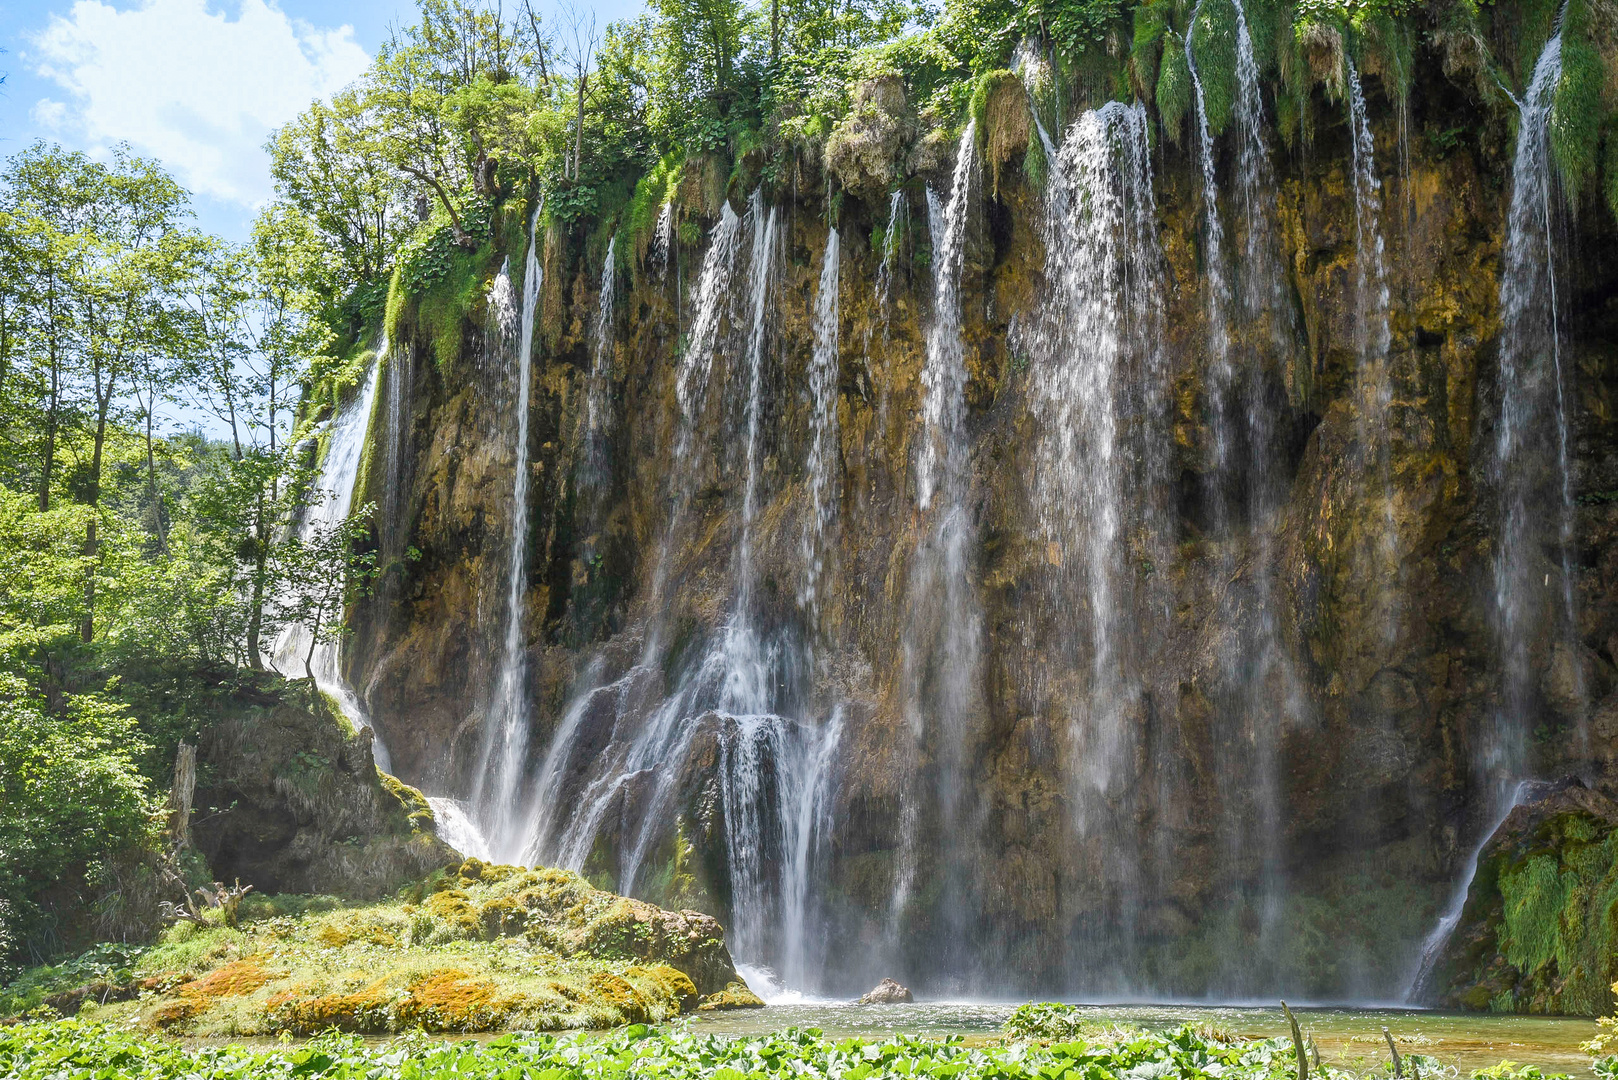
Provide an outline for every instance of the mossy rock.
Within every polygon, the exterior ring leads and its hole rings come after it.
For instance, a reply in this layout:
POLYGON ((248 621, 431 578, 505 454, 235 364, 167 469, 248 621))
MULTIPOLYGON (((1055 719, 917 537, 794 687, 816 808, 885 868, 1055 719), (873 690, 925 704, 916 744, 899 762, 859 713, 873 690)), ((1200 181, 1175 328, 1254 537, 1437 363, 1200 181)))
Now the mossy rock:
POLYGON ((704 1012, 723 1011, 737 1009, 762 1008, 766 1004, 759 998, 743 983, 738 981, 730 983, 724 990, 706 996, 698 1007, 698 1011, 704 1012))

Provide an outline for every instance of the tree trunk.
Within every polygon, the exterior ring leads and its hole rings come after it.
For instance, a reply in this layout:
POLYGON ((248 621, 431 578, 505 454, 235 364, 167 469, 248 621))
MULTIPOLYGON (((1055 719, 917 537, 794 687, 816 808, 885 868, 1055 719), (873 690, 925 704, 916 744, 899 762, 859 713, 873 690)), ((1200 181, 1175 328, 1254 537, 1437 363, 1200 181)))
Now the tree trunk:
POLYGON ((189 831, 189 822, 196 781, 196 747, 182 742, 177 747, 173 783, 167 804, 167 826, 171 849, 177 850, 190 844, 189 831))
POLYGON ((577 124, 573 166, 573 179, 577 182, 581 175, 583 126, 584 116, 584 103, 587 90, 588 73, 581 73, 578 84, 577 95, 577 124))

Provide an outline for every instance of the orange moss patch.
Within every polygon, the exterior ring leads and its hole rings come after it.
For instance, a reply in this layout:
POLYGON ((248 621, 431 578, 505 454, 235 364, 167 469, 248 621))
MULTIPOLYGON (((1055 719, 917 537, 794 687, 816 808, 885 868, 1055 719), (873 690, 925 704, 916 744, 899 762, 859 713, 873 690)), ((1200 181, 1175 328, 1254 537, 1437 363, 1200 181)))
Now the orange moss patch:
POLYGON ((206 1003, 193 998, 182 997, 159 1005, 146 1015, 148 1020, 154 1026, 167 1029, 187 1023, 205 1008, 206 1003))
POLYGON ((301 1035, 332 1029, 357 1033, 380 1033, 393 1030, 392 999, 379 980, 361 990, 346 994, 337 993, 310 996, 308 986, 299 986, 273 996, 265 1003, 265 1017, 273 1029, 301 1035))
POLYGON ((409 1001, 402 1007, 403 1019, 431 1031, 451 1031, 470 1032, 491 1030, 501 1025, 509 1011, 520 1004, 517 999, 499 997, 494 983, 469 978, 463 970, 447 969, 432 974, 410 985, 409 1001))
POLYGON ((590 977, 590 986, 602 1002, 618 1009, 627 1022, 644 1022, 647 1018, 648 1004, 643 994, 631 983, 617 975, 598 973, 590 977))
POLYGON ((254 954, 223 966, 200 978, 188 982, 180 988, 180 995, 194 999, 236 996, 244 996, 255 992, 273 979, 282 977, 284 973, 265 970, 261 956, 254 954))

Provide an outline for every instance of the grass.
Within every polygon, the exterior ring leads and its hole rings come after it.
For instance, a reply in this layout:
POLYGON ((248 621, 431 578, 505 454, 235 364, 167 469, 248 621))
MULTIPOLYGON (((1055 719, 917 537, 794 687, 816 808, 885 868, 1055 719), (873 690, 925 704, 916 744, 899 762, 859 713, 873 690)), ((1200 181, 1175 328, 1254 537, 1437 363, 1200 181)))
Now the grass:
POLYGON ((25 1013, 42 1005, 143 1031, 214 1037, 311 1034, 332 1029, 362 1034, 599 1028, 667 1019, 698 1009, 757 1006, 758 1000, 736 980, 713 920, 693 919, 595 889, 570 871, 485 865, 470 859, 455 873, 440 872, 386 902, 349 906, 329 897, 252 898, 243 904, 241 925, 177 923, 152 948, 86 958, 26 973, 0 994, 0 1013, 25 1013))

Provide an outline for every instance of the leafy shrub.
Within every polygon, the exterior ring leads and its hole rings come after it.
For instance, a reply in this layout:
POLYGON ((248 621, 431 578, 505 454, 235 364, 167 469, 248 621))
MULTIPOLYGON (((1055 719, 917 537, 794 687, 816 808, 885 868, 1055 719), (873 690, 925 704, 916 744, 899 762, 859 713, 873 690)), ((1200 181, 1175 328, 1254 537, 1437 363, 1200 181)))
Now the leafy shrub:
POLYGON ((97 694, 69 696, 64 715, 53 715, 21 678, 0 673, 0 897, 10 911, 17 943, 42 954, 51 948, 39 935, 63 930, 49 925, 41 903, 47 895, 61 898, 49 905, 58 913, 75 910, 86 900, 103 862, 124 852, 147 844, 154 834, 153 804, 134 760, 146 748, 127 709, 97 694))

